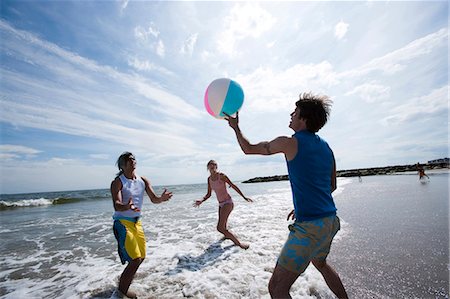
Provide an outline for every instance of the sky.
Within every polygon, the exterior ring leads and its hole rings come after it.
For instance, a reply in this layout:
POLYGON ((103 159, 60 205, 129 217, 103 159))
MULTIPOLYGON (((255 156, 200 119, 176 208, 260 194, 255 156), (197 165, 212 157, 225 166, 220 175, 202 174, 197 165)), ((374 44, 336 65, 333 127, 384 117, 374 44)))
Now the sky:
POLYGON ((241 152, 233 131, 224 120, 215 119, 206 112, 203 101, 205 89, 216 78, 231 78, 242 86, 246 98, 239 114, 241 131, 253 143, 271 140, 278 136, 291 136, 293 132, 288 125, 300 92, 330 95, 333 105, 329 121, 319 133, 333 148, 338 170, 420 163, 449 156, 448 1, 285 1, 242 2, 222 1, 16 1, 2 0, 0 22, 0 118, 1 126, 0 149, 0 193, 17 193, 108 188, 118 170, 115 163, 121 152, 130 151, 136 155, 138 175, 147 177, 153 185, 166 186, 177 184, 207 183, 206 163, 211 159, 217 160, 220 170, 236 182, 254 177, 287 174, 284 155, 246 156, 241 152))

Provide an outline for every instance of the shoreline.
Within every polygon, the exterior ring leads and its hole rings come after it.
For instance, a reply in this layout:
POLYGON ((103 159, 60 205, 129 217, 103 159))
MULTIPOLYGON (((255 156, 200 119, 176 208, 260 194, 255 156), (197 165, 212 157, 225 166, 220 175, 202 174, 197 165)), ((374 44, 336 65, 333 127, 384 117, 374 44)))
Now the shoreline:
MULTIPOLYGON (((401 173, 408 172, 412 172, 417 173, 417 168, 416 164, 410 164, 406 165, 401 165, 381 167, 366 168, 343 170, 336 170, 336 177, 357 177, 379 175, 395 175, 401 173)), ((288 175, 274 175, 276 176, 256 177, 241 182, 244 183, 254 183, 265 182, 280 181, 289 180, 288 175)), ((421 164, 421 165, 425 171, 445 169, 450 170, 450 164, 446 163, 436 163, 434 164, 421 164)))

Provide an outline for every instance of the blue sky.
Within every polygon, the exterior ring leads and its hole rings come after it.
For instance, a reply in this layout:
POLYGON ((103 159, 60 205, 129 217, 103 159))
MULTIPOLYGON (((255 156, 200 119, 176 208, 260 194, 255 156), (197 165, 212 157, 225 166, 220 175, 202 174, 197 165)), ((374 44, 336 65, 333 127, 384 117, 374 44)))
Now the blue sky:
POLYGON ((1 144, 1 193, 108 188, 116 172, 115 160, 125 150, 133 152, 138 160, 138 173, 149 178, 154 185, 164 185, 207 182, 206 162, 211 159, 217 160, 220 168, 235 182, 257 176, 286 174, 284 156, 246 156, 241 153, 233 132, 225 121, 212 118, 203 107, 204 90, 213 79, 224 77, 235 79, 244 88, 245 100, 240 115, 241 129, 251 142, 269 140, 281 135, 292 135, 288 120, 300 92, 309 91, 331 95, 334 102, 330 120, 319 133, 334 149, 338 169, 410 164, 448 156, 448 27, 448 1, 440 1, 266 2, 247 2, 61 1, 6 1, 0 1, 1 94, 0 98, 1 144))

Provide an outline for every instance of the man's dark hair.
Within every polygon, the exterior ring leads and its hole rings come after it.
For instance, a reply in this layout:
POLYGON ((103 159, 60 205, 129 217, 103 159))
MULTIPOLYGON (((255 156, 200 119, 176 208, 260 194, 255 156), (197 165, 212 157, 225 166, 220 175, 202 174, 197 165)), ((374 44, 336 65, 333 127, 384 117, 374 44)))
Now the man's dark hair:
POLYGON ((116 164, 119 170, 119 173, 117 173, 117 176, 120 176, 122 173, 123 175, 123 168, 125 167, 127 160, 131 157, 135 158, 134 157, 134 155, 130 152, 123 152, 119 157, 116 162, 116 164))
POLYGON ((319 131, 326 123, 329 116, 332 103, 331 99, 325 95, 315 95, 310 92, 308 93, 302 93, 299 95, 299 99, 296 103, 296 105, 300 110, 299 118, 304 118, 306 121, 307 130, 314 133, 319 131))

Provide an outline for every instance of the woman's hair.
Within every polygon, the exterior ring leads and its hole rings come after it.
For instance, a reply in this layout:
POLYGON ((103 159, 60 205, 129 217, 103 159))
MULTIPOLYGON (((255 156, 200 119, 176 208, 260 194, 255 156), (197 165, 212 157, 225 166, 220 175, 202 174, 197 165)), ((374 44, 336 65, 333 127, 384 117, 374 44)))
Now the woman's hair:
POLYGON ((210 160, 207 164, 207 171, 209 167, 209 165, 213 164, 217 166, 217 162, 214 160, 210 160))
POLYGON ((299 99, 296 103, 296 105, 300 110, 299 118, 304 118, 306 121, 307 130, 314 133, 319 131, 326 123, 330 114, 331 107, 332 101, 328 96, 324 95, 315 95, 310 92, 306 93, 302 93, 299 95, 299 99))
POLYGON ((117 176, 121 176, 119 175, 123 174, 123 168, 125 167, 126 163, 130 157, 133 157, 134 159, 134 155, 130 152, 123 152, 119 157, 116 162, 116 165, 118 166, 119 172, 115 175, 117 176))

